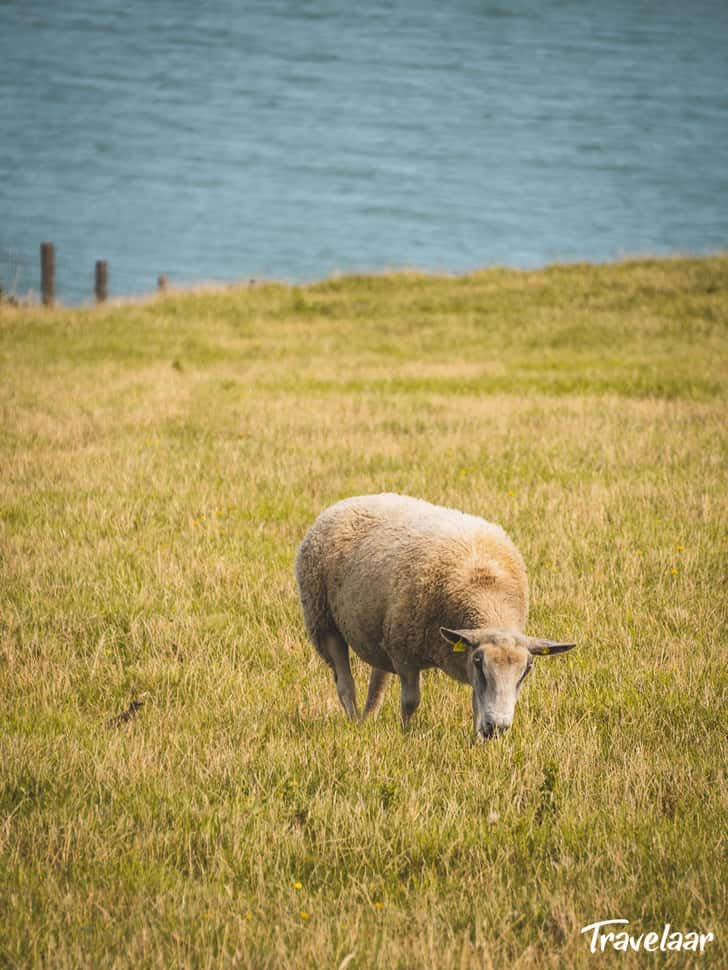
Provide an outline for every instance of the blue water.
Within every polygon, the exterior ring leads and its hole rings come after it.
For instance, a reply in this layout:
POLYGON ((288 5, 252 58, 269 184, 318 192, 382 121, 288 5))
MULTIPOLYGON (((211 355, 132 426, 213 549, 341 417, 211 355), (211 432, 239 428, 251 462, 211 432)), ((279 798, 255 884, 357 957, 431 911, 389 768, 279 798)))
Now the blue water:
POLYGON ((174 283, 270 277, 301 281, 340 272, 406 267, 454 271, 495 264, 531 267, 558 260, 607 260, 627 254, 712 251, 728 247, 728 2, 724 0, 547 0, 451 1, 244 0, 0 0, 0 285, 21 292, 38 288, 38 246, 45 239, 56 243, 58 293, 67 303, 91 299, 94 260, 107 258, 113 295, 152 291, 161 272, 174 283))

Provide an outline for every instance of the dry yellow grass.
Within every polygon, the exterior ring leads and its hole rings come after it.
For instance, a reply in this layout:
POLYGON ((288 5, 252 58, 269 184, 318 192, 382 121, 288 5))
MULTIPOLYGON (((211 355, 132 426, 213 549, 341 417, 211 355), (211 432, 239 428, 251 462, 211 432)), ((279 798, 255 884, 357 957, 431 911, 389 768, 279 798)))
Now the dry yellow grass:
MULTIPOLYGON (((725 963, 726 679, 725 650, 725 413, 728 258, 706 260, 645 261, 604 267, 557 267, 538 273, 495 271, 454 279, 409 275, 166 296, 153 302, 84 310, 0 309, 0 692, 0 965, 12 967, 325 967, 449 968, 594 966, 581 926, 600 918, 629 917, 632 930, 712 930, 717 938, 695 966, 725 963), (532 584, 531 632, 579 640, 579 651, 540 666, 523 695, 511 733, 484 747, 471 744, 467 691, 433 672, 412 731, 401 733, 393 689, 378 721, 354 727, 344 722, 328 672, 306 643, 291 569, 296 544, 321 508, 344 495, 394 489, 481 514, 505 526, 524 553, 532 584), (136 699, 145 702, 120 724, 108 724, 136 699)), ((621 966, 691 966, 689 954, 611 954, 621 966)))

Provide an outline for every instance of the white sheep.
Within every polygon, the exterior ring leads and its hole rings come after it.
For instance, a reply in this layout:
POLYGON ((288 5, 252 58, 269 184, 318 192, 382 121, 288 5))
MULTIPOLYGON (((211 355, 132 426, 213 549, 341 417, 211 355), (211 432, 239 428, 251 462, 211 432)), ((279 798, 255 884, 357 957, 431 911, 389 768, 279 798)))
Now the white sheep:
POLYGON ((519 690, 536 656, 548 656, 571 649, 574 645, 529 637, 522 633, 528 613, 528 582, 522 556, 503 529, 478 517, 393 493, 346 498, 323 511, 307 533, 297 552, 296 571, 306 628, 315 648, 332 669, 341 703, 350 718, 359 717, 349 659, 349 646, 372 667, 364 715, 378 710, 389 674, 396 673, 401 680, 401 713, 405 726, 420 703, 419 671, 435 667, 473 688, 474 730, 480 740, 510 727, 519 690))

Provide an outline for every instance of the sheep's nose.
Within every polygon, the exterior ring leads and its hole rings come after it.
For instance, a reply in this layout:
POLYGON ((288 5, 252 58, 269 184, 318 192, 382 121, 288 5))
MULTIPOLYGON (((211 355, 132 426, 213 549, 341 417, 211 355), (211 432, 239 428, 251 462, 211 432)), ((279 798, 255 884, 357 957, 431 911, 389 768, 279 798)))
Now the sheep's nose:
POLYGON ((510 728, 510 723, 504 722, 497 723, 492 721, 484 721, 479 727, 478 733, 479 735, 479 739, 489 739, 505 733, 510 728))

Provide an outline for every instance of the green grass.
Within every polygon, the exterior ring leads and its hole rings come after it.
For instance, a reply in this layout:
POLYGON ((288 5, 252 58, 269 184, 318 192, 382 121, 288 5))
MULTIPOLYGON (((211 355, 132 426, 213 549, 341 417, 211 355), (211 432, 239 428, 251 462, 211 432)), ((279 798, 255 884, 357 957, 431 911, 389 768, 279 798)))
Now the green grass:
POLYGON ((311 967, 457 968, 727 965, 725 618, 728 257, 554 267, 535 273, 495 270, 454 278, 407 274, 337 279, 306 287, 272 285, 172 294, 145 302, 75 309, 0 308, 0 966, 70 968, 311 967), (468 691, 434 671, 425 677, 423 702, 410 732, 400 730, 397 691, 391 688, 378 721, 346 724, 328 671, 306 642, 292 572, 295 547, 319 510, 344 495, 398 490, 477 513, 504 525, 525 555, 533 590, 529 633, 578 640, 579 650, 537 666, 508 736, 483 746, 472 744, 468 691), (581 926, 609 917, 628 917, 633 933, 672 927, 717 934, 706 954, 591 956, 581 926), (146 702, 127 723, 108 724, 137 697, 146 702))

